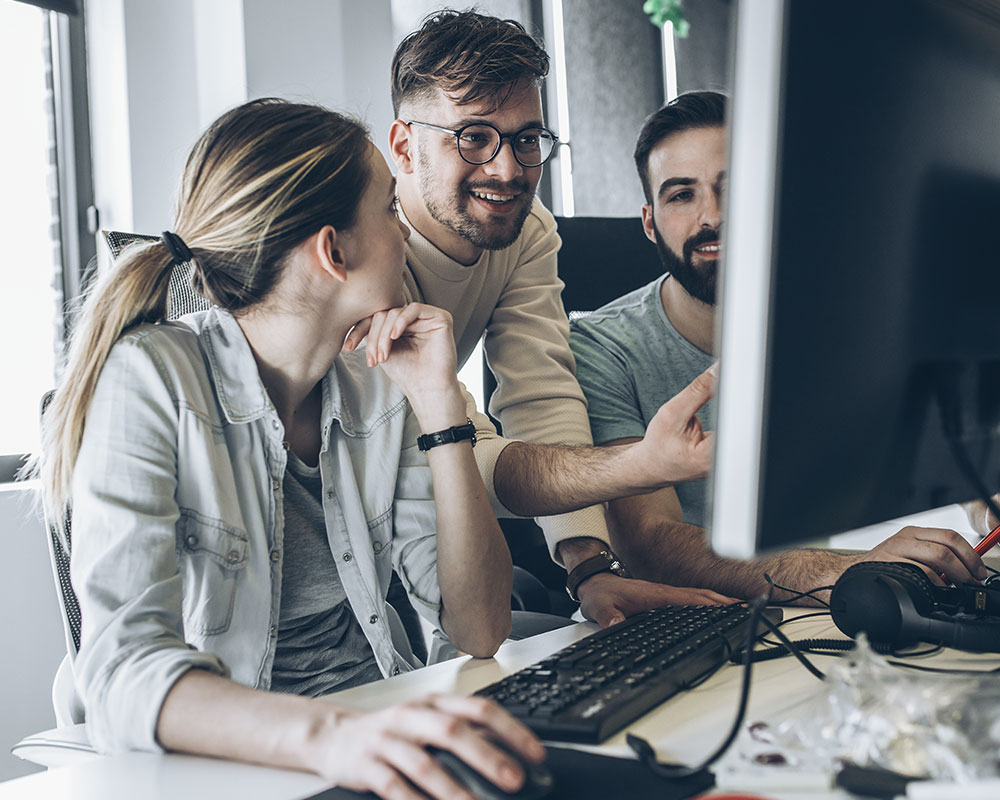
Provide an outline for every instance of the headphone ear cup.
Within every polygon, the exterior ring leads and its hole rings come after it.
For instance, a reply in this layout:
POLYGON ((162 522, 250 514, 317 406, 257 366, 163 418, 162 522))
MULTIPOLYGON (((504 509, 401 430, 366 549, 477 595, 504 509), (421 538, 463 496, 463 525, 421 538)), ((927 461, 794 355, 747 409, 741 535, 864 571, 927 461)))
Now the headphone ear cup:
POLYGON ((912 564, 889 562, 862 562, 847 569, 837 581, 831 595, 831 614, 838 628, 852 638, 864 630, 874 642, 884 642, 899 646, 916 640, 910 629, 912 612, 902 606, 900 594, 905 594, 919 617, 927 616, 933 611, 935 604, 933 586, 922 570, 912 564))

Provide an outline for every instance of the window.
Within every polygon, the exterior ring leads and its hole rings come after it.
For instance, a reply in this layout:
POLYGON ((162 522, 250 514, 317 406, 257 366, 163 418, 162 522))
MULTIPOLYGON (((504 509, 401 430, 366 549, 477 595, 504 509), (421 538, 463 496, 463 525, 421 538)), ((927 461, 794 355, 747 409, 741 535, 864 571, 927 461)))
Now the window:
MULTIPOLYGON (((89 190, 89 158, 79 159, 74 151, 72 85, 69 80, 71 24, 82 41, 82 22, 23 3, 1 3, 0 8, 0 97, 6 124, 0 127, 0 172, 4 177, 4 190, 0 195, 0 336, 2 380, 0 395, 0 482, 12 480, 24 454, 38 448, 38 409, 42 394, 53 387, 64 340, 64 308, 78 287, 80 254, 93 244, 76 229, 78 198, 77 166, 79 160, 88 172, 83 188, 89 190)), ((86 114, 78 114, 81 123, 86 124, 86 114)))

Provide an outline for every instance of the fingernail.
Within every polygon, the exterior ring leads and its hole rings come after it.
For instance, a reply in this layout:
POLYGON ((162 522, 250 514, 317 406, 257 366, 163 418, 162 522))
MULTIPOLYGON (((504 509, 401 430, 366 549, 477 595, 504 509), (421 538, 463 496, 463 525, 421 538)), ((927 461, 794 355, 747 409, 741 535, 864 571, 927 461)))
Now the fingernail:
POLYGON ((719 366, 719 362, 717 360, 709 367, 708 372, 714 377, 718 377, 719 366))
POLYGON ((521 785, 522 777, 516 770, 508 766, 503 766, 501 769, 501 776, 503 783, 512 789, 516 789, 521 785))
POLYGON ((611 618, 608 624, 610 626, 624 621, 624 616, 616 616, 611 618))

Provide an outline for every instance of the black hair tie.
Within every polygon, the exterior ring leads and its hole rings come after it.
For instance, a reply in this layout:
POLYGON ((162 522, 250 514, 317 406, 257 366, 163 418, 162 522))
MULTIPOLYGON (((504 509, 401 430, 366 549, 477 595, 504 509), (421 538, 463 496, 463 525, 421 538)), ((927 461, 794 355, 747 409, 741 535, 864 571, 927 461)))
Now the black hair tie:
POLYGON ((180 264, 193 260, 193 255, 187 246, 177 234, 170 231, 163 231, 160 238, 176 264, 180 264))

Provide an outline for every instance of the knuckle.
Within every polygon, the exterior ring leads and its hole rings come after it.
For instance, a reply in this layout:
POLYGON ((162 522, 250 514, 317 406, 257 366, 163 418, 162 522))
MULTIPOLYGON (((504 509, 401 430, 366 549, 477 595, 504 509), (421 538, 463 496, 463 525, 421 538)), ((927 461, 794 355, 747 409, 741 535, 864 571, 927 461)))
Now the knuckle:
POLYGON ((463 730, 465 726, 463 722, 458 718, 451 715, 447 715, 442 720, 440 724, 441 735, 448 739, 456 738, 463 730))
POLYGON ((414 776, 421 779, 426 779, 436 771, 436 763, 433 758, 424 751, 421 750, 420 755, 418 755, 413 767, 414 776))

